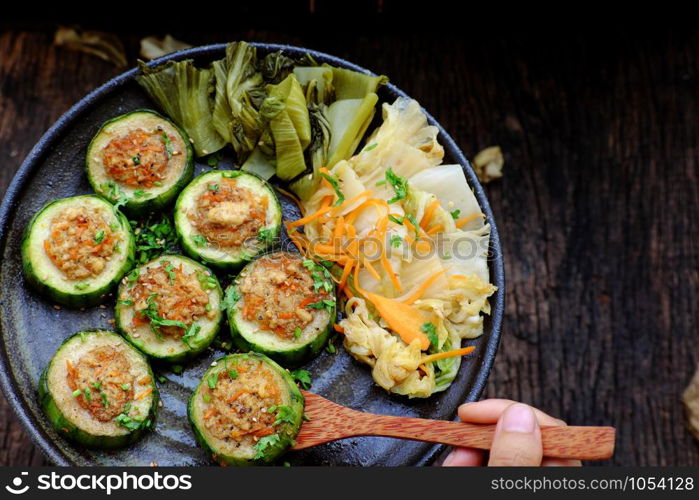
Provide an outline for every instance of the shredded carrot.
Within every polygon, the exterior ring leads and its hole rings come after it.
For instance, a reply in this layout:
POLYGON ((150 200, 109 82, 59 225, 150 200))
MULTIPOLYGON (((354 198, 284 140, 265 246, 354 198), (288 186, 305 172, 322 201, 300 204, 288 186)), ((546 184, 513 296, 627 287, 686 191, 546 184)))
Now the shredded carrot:
POLYGON ((427 208, 420 223, 420 227, 425 230, 428 227, 432 217, 435 210, 440 204, 439 200, 434 200, 427 208))
POLYGON ((438 224, 429 229, 426 233, 427 235, 431 235, 433 234, 444 230, 444 226, 442 224, 438 224))
POLYGON ((476 349, 473 345, 468 347, 462 348, 449 351, 432 354, 427 356, 422 359, 422 363, 424 364, 440 360, 441 359, 452 357, 463 356, 472 352, 476 349))
POLYGON ((240 389, 232 396, 227 401, 227 403, 232 403, 234 402, 247 392, 249 392, 244 389, 240 389))
POLYGON ((471 215, 458 220, 456 223, 456 227, 459 228, 463 227, 466 224, 474 220, 479 217, 485 217, 485 214, 479 213, 471 215))
POLYGON ((343 236, 345 227, 345 220, 344 216, 339 216, 336 222, 335 229, 334 228, 333 238, 334 240, 338 240, 343 236))
POLYGON ((400 294, 402 291, 402 286, 395 273, 390 263, 390 262, 384 254, 381 259, 382 266, 389 276, 391 280, 393 285, 400 294))
POLYGON ((152 393, 152 387, 149 387, 135 397, 136 400, 138 400, 142 399, 152 393))
POLYGON ((151 382, 151 378, 148 376, 144 376, 146 377, 142 377, 138 382, 143 385, 148 384, 151 382))
POLYGON ((381 277, 373 266, 370 261, 364 259, 363 263, 366 268, 369 272, 376 280, 380 281, 381 277))
POLYGON ((338 324, 334 324, 333 326, 334 330, 340 333, 344 333, 344 328, 338 324))
POLYGON ((416 291, 403 301, 404 303, 408 305, 412 304, 415 300, 419 299, 425 292, 442 274, 446 272, 446 268, 433 275, 420 285, 416 291))
POLYGON ((344 267, 343 272, 342 274, 339 282, 340 286, 343 286, 347 280, 348 277, 352 270, 353 264, 354 266, 355 261, 351 260, 348 260, 344 267))
POLYGON ((376 308, 380 315, 392 330, 397 333, 406 344, 410 344, 413 340, 418 339, 421 350, 427 350, 430 345, 430 339, 420 330, 426 321, 423 315, 416 309, 402 302, 375 294, 368 292, 359 290, 376 308))
POLYGON ((297 227, 302 226, 322 216, 323 215, 332 211, 333 207, 327 206, 320 209, 312 214, 287 224, 287 227, 297 227))
POLYGON ((274 433, 274 429, 272 428, 265 428, 254 432, 253 435, 257 437, 263 437, 268 436, 274 433))

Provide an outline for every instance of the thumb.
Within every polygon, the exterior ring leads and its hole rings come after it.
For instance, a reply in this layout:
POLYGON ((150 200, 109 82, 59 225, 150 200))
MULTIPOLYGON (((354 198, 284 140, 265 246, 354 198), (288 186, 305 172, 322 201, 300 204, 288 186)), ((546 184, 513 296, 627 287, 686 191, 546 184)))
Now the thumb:
POLYGON ((490 453, 488 466, 540 466, 542 459, 542 449, 541 432, 533 409, 526 405, 518 403, 509 406, 500 417, 497 423, 490 453))

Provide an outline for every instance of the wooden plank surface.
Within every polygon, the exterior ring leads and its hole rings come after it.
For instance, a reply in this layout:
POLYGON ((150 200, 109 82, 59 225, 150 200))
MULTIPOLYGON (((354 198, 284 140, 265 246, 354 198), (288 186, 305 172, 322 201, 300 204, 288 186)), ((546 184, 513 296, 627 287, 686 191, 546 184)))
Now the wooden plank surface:
MULTIPOLYGON (((485 146, 499 143, 506 155, 505 178, 486 187, 499 226, 504 249, 508 285, 506 319, 501 348, 485 396, 518 399, 578 425, 612 425, 618 428, 617 454, 609 463, 624 465, 699 465, 699 448, 686 429, 679 395, 699 362, 699 220, 699 167, 699 32, 657 31, 645 33, 563 34, 553 42, 545 35, 516 34, 511 37, 437 34, 425 36, 372 32, 362 34, 257 30, 217 34, 174 33, 193 44, 242 39, 296 44, 336 54, 385 74, 427 108, 448 129, 469 157, 485 146)), ((101 60, 51 46, 51 26, 32 30, 8 28, 0 31, 0 189, 3 193, 21 161, 46 128, 84 94, 120 72, 101 60)), ((37 465, 44 459, 27 438, 4 400, 0 400, 0 465, 37 465)), ((149 33, 130 33, 122 37, 134 62, 140 36, 149 33)))

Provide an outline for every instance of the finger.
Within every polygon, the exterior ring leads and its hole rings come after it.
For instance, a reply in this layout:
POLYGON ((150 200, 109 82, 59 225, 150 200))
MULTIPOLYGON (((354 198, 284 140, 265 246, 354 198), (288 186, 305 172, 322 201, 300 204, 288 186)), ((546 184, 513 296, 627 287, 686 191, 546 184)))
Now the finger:
POLYGON ((479 466, 483 465, 485 455, 484 451, 467 448, 454 448, 445 459, 442 465, 446 467, 451 466, 461 466, 465 467, 470 466, 479 466))
MULTIPOLYGON (((485 424, 491 424, 496 422, 505 409, 516 402, 505 399, 489 399, 484 401, 463 404, 458 409, 458 415, 461 420, 465 422, 485 424)), ((539 425, 546 426, 563 426, 568 425, 563 421, 555 418, 537 409, 533 409, 537 418, 539 425)))
POLYGON ((540 466, 542 459, 542 450, 541 433, 534 410, 529 406, 519 403, 515 403, 506 408, 497 424, 490 452, 489 466, 540 466))
POLYGON ((544 458, 541 464, 544 467, 579 467, 583 465, 580 460, 556 459, 544 458))

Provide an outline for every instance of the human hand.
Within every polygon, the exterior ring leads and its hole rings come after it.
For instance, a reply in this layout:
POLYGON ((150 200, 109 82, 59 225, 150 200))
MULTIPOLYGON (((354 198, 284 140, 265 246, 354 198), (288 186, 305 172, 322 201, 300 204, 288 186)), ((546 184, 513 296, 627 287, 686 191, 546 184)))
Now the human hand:
MULTIPOLYGON (((581 466, 580 460, 570 460, 542 458, 542 443, 540 426, 567 426, 564 421, 557 419, 527 405, 504 399, 491 399, 462 405, 458 409, 459 418, 464 422, 480 424, 497 424, 487 464, 488 466, 581 466)), ((454 448, 444 461, 443 466, 480 466, 485 464, 487 455, 485 451, 468 448, 454 448)))

